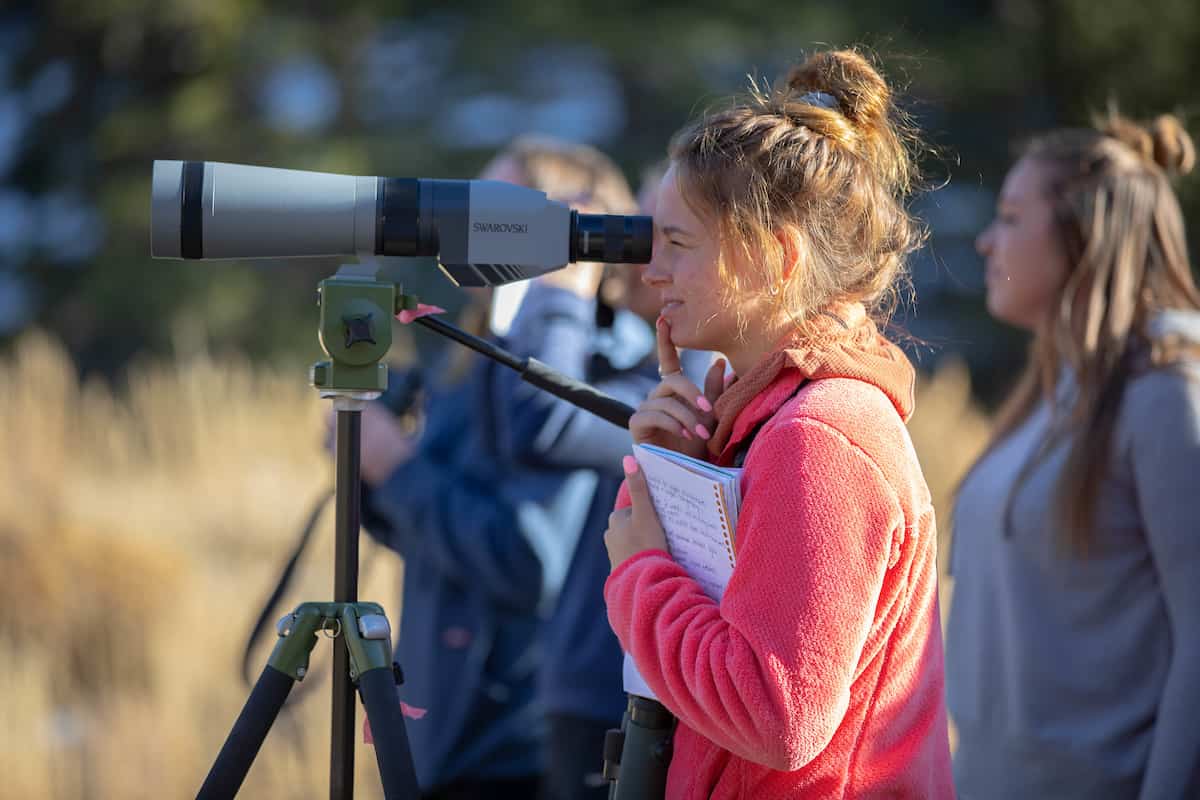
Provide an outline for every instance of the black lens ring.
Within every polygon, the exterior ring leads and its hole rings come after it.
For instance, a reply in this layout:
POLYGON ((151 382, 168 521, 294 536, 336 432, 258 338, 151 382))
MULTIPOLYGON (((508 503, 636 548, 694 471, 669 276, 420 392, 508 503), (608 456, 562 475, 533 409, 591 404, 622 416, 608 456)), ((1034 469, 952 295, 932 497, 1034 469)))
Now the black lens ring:
POLYGON ((180 254, 183 259, 203 259, 203 213, 202 204, 205 161, 185 161, 182 168, 182 182, 180 228, 180 254))

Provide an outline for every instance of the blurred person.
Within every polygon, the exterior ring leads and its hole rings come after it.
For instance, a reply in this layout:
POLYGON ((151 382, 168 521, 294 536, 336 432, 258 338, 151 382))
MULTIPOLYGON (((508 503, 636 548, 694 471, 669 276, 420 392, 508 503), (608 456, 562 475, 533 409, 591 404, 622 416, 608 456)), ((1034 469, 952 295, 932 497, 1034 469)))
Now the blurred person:
MULTIPOLYGON (((626 702, 622 681, 622 649, 604 617, 603 585, 610 569, 602 537, 622 478, 621 459, 633 444, 628 432, 552 395, 537 391, 529 400, 529 410, 507 431, 514 460, 554 469, 592 469, 597 476, 585 518, 577 529, 562 534, 578 538, 557 606, 548 624, 537 694, 548 717, 547 770, 541 800, 604 800, 609 786, 602 773, 605 731, 619 727, 626 702)), ((597 299, 595 291, 578 291, 560 283, 553 272, 533 281, 513 324, 519 330, 540 319, 546 327, 536 338, 555 343, 538 357, 557 370, 591 384, 622 401, 636 406, 658 382, 654 324, 661 307, 661 291, 642 282, 640 268, 622 264, 608 269, 597 299), (557 310, 552 316, 544 312, 549 306, 557 310)), ((636 212, 652 216, 661 172, 649 171, 643 181, 636 212)), ((712 357, 709 353, 693 352, 684 355, 689 375, 700 378, 712 357)), ((531 392, 514 373, 506 379, 514 395, 531 392)))
MULTIPOLYGON (((403 556, 405 566, 397 654, 406 678, 399 691, 411 718, 406 727, 424 798, 532 798, 538 794, 543 767, 544 716, 534 697, 544 617, 553 609, 575 541, 560 531, 577 529, 596 479, 590 472, 522 466, 507 459, 500 446, 506 427, 520 424, 531 394, 512 392, 503 378, 512 373, 487 359, 477 358, 458 382, 435 381, 424 407, 424 431, 413 438, 378 404, 370 404, 362 416, 363 520, 370 534, 403 556)), ((532 186, 575 208, 599 213, 631 202, 629 188, 608 159, 592 148, 527 136, 516 141, 486 167, 480 177, 532 186)), ((547 321, 560 313, 552 302, 536 310, 499 343, 519 355, 541 357, 556 344, 546 339, 547 321)), ((545 282, 594 299, 602 265, 578 264, 548 275, 545 282)))
POLYGON ((888 84, 855 50, 818 52, 791 70, 784 86, 756 90, 729 108, 706 115, 676 135, 656 208, 654 256, 643 277, 665 301, 657 328, 662 380, 630 421, 633 438, 743 470, 733 573, 720 602, 713 601, 670 555, 642 473, 632 455, 625 458, 626 484, 605 538, 612 565, 605 591, 610 623, 649 686, 678 721, 667 782, 668 798, 952 797, 937 592, 935 519, 930 496, 905 425, 913 404, 914 370, 902 352, 879 333, 871 312, 884 313, 907 256, 921 242, 922 230, 904 206, 916 173, 888 84), (703 390, 678 373, 677 346, 721 352, 737 377, 724 388, 720 360, 709 370, 703 390))
POLYGON ((1092 129, 1058 129, 1031 140, 1005 179, 993 221, 976 241, 986 261, 987 307, 995 318, 1033 333, 1030 363, 999 415, 990 446, 965 477, 958 494, 952 550, 953 600, 948 623, 948 702, 959 733, 954 769, 959 791, 970 798, 1200 798, 1200 591, 1200 350, 1200 302, 1188 258, 1183 217, 1170 180, 1191 170, 1195 160, 1194 144, 1176 117, 1163 115, 1146 127, 1111 112, 1092 129))

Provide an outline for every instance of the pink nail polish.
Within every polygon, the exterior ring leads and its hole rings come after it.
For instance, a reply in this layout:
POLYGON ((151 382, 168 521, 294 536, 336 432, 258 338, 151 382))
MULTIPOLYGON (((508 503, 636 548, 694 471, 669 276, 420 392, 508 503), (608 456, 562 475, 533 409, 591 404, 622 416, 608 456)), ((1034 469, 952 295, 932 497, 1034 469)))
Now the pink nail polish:
POLYGON ((628 475, 636 474, 638 470, 638 464, 635 458, 631 454, 623 457, 622 463, 624 471, 628 475))
POLYGON ((691 433, 685 428, 680 428, 680 433, 685 439, 690 440, 693 438, 691 433))
POLYGON ((712 406, 705 396, 702 395, 696 398, 696 404, 698 408, 705 412, 712 412, 712 406))
POLYGON ((711 435, 709 431, 701 424, 697 424, 695 428, 696 433, 704 439, 709 439, 711 435))

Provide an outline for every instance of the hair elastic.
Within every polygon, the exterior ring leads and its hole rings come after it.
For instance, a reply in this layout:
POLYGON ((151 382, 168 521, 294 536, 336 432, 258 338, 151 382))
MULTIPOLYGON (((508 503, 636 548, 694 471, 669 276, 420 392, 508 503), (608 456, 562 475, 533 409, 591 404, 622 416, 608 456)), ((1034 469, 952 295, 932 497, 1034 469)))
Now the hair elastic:
POLYGON ((817 106, 840 112, 841 110, 840 104, 835 97, 827 93, 819 91, 810 91, 797 98, 797 102, 804 104, 817 106))

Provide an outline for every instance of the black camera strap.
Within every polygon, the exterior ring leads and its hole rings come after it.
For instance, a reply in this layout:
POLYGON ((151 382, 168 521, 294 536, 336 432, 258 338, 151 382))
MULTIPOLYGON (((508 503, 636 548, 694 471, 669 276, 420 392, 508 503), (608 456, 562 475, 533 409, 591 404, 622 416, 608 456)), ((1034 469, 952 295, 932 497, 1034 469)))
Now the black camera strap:
POLYGON ((314 504, 297 541, 282 571, 275 587, 262 609, 247 638, 242 659, 242 675, 247 685, 253 685, 255 678, 251 673, 251 663, 254 646, 266 627, 269 619, 289 586, 297 565, 325 508, 334 496, 334 491, 331 487, 323 493, 314 504))

